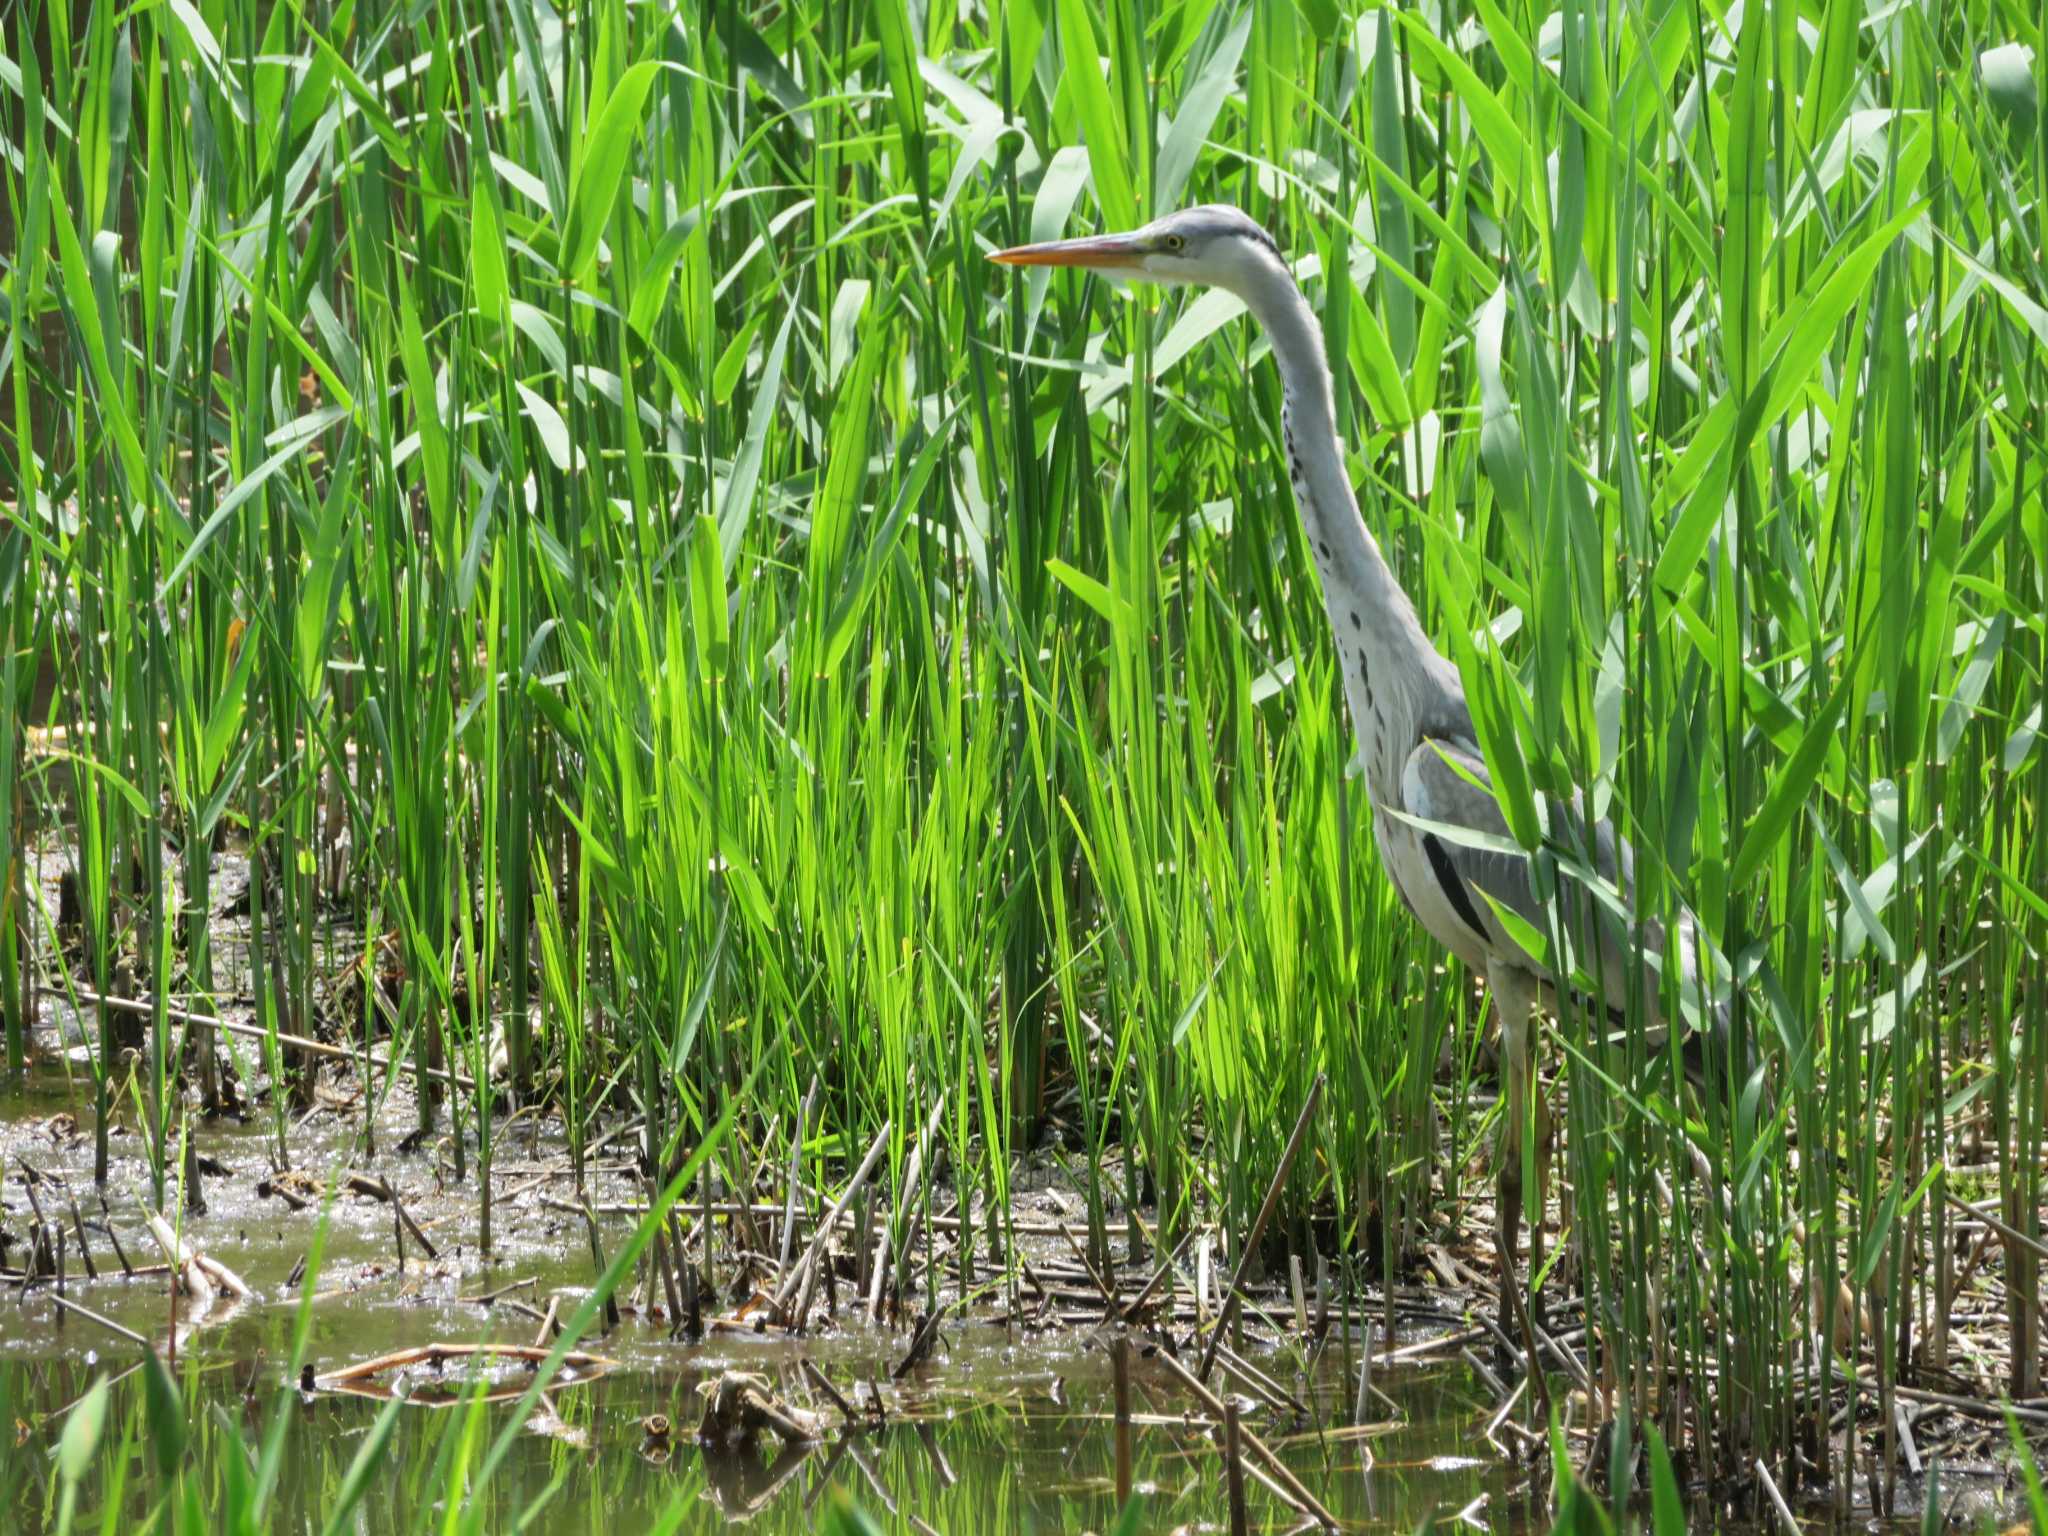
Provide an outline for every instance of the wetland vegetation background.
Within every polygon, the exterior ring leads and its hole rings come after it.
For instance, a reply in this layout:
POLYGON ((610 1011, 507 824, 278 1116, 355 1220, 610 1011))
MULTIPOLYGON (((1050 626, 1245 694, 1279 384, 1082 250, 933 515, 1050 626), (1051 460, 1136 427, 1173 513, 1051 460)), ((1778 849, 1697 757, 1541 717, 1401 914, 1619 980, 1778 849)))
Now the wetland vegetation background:
MULTIPOLYGON (((1494 1082, 1471 983, 1414 928, 1378 871, 1316 590, 1277 449, 1278 379, 1233 301, 999 272, 988 250, 1228 200, 1271 228, 1322 316, 1359 500, 1431 630, 1463 669, 1512 825, 1535 846, 1544 797, 1580 788, 1635 839, 1642 914, 1692 906, 1759 1075, 1688 1090, 1642 1029, 1565 1013, 1546 1053, 1561 1134, 1548 1297, 1582 1316, 1585 1420, 1660 1427, 1694 1476, 1886 1487, 1903 1460, 1901 1402, 2041 1396, 2041 1175, 2048 1066, 2048 752, 2040 742, 2048 622, 2048 296, 2042 16, 2026 2, 1217 0, 547 1, 13 0, 1 67, 0 1072, 54 1048, 57 1015, 86 1021, 70 1097, 104 1175, 117 1115, 144 1202, 174 1201, 186 1130, 232 1099, 286 1160, 314 1066, 277 1034, 399 1054, 463 1079, 416 1109, 450 1145, 482 1247, 508 1115, 544 1116, 572 1163, 624 1116, 652 1174, 695 1155, 737 1189, 807 1100, 802 1163, 827 1200, 883 1131, 874 1180, 899 1260, 918 1214, 952 1210, 985 1281, 1012 1289, 1017 1170, 1056 1148, 1097 1264, 1203 1233, 1241 1244, 1313 1082, 1328 1081, 1264 1246, 1354 1286, 1412 1280, 1484 1210, 1494 1082), (224 1068, 179 1013, 251 1025, 224 1068), (223 849, 249 864, 247 897, 216 879, 223 849), (224 948, 214 914, 239 897, 247 922, 224 948)), ((158 1442, 167 1509, 198 1497, 191 1455, 158 1442)))

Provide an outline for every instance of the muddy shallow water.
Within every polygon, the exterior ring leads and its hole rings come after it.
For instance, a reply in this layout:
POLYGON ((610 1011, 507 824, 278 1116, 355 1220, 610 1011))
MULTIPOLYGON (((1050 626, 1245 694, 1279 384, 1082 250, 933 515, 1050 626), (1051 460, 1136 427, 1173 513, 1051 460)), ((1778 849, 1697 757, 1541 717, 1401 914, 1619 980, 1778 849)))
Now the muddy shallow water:
MULTIPOLYGON (((535 1533, 641 1532, 682 1498, 687 1530, 747 1517, 761 1531, 808 1531, 828 1490, 843 1487, 890 1528, 976 1533, 1107 1530, 1116 1520, 1109 1334, 1086 1325, 1030 1330, 1011 1322, 1000 1295, 961 1309, 928 1359, 898 1374, 912 1330, 850 1321, 803 1340, 721 1330, 692 1345, 631 1305, 656 1293, 634 1289, 618 1327, 582 1342, 617 1365, 597 1377, 549 1392, 480 1498, 498 1530, 544 1499, 524 1529, 535 1533), (728 1369, 757 1373, 784 1402, 821 1413, 828 1431, 816 1445, 710 1453, 695 1444, 702 1385, 728 1369), (804 1361, 857 1410, 861 1427, 851 1433, 804 1361)), ((263 1122, 195 1127, 194 1146, 226 1171, 202 1179, 207 1211, 183 1218, 185 1239, 247 1280, 252 1298, 174 1310, 165 1274, 124 1276, 107 1228, 135 1267, 162 1263, 140 1217, 149 1174, 128 1111, 102 1215, 91 1181, 89 1080, 50 1053, 26 1087, 0 1092, 0 1229, 12 1238, 5 1263, 25 1264, 31 1167, 45 1216, 70 1228, 75 1195, 99 1278, 87 1279, 74 1236, 66 1256, 66 1296, 162 1349, 176 1335, 174 1373, 199 1404, 188 1452, 210 1473, 259 1444, 280 1391, 294 1384, 294 1327, 308 1316, 302 1364, 316 1379, 373 1356, 434 1343, 534 1343, 534 1314, 554 1301, 566 1318, 594 1278, 588 1233, 549 1130, 517 1130, 499 1146, 494 1254, 478 1252, 474 1184, 447 1183, 447 1148, 366 1161, 352 1151, 360 1110, 317 1112, 290 1134, 294 1165, 318 1181, 349 1167, 389 1180, 437 1255, 408 1238, 401 1268, 391 1205, 345 1192, 331 1202, 318 1267, 298 1276, 322 1229, 320 1200, 298 1211, 256 1190, 270 1169, 271 1128, 263 1122)), ((1471 1364, 1377 1365, 1370 1423, 1352 1425, 1354 1350, 1340 1340, 1313 1356, 1254 1316, 1245 1352, 1308 1412, 1242 1402, 1246 1421, 1349 1529, 1411 1531, 1426 1519, 1494 1529, 1540 1529, 1550 1471, 1531 1434, 1509 1427, 1488 1438, 1498 1399, 1471 1364)), ((140 1347, 52 1301, 49 1281, 0 1291, 0 1404, 17 1444, 0 1462, 8 1531, 53 1529, 62 1415, 98 1374, 130 1373, 140 1347)), ((436 1526, 449 1494, 451 1451, 464 1433, 466 1372, 459 1363, 379 1374, 369 1390, 407 1397, 380 1474, 352 1527, 366 1533, 436 1526)), ((1141 1530, 1227 1529, 1223 1468, 1207 1432, 1184 1418, 1192 1400, 1154 1360, 1133 1364, 1134 1483, 1145 1501, 1141 1530)), ((302 1391, 286 1431, 270 1527, 317 1531, 383 1402, 353 1391, 302 1391)), ((117 1380, 101 1455, 75 1530, 146 1515, 159 1485, 146 1475, 142 1378, 117 1380)), ((517 1362, 496 1366, 476 1434, 479 1451, 506 1425, 529 1378, 517 1362)), ((588 1193, 599 1208, 638 1197, 623 1165, 599 1160, 588 1193)), ((1248 1494, 1253 1528, 1295 1529, 1296 1514, 1256 1483, 1248 1494)), ((1978 1525, 2000 1491, 1988 1481, 1967 1489, 1966 1526, 1978 1525)), ((398 1095, 380 1118, 382 1147, 392 1148, 409 1120, 398 1095)), ((630 1216, 599 1218, 607 1254, 629 1234, 630 1216)), ((1862 1517, 1839 1528, 1880 1529, 1862 1517)))
MULTIPOLYGON (((951 1354, 893 1402, 884 1425, 806 1448, 707 1454, 680 1431, 665 1443, 649 1440, 641 1421, 657 1411, 686 1426, 695 1422, 699 1373, 727 1364, 774 1370, 787 1350, 675 1349, 672 1359, 629 1370, 553 1394, 554 1417, 520 1438, 487 1495, 508 1518, 552 1487, 554 1494, 529 1531, 645 1530, 679 1493, 702 1501, 700 1529, 751 1511, 764 1531, 809 1530, 819 1493, 836 1480, 878 1516, 891 1505, 941 1531, 1069 1531, 1108 1528, 1116 1516, 1106 1372, 1080 1345, 1014 1348, 961 1331, 951 1354)), ((1372 1441, 1376 1465, 1368 1472, 1359 1442, 1300 1440, 1282 1449, 1288 1462, 1348 1526, 1410 1530, 1425 1516, 1471 1507, 1491 1523, 1521 1524, 1504 1495, 1506 1471, 1455 1452, 1491 1409, 1453 1377, 1410 1382, 1398 1396, 1412 1421, 1372 1441)), ((287 1439, 276 1528, 314 1529, 379 1404, 343 1394, 319 1394, 307 1400, 287 1439)), ((1134 1440, 1136 1484, 1149 1508, 1145 1530, 1218 1523, 1224 1508, 1219 1460, 1199 1432, 1141 1423, 1134 1440)), ((432 1473, 432 1453, 448 1432, 446 1411, 416 1406, 401 1419, 387 1475, 366 1511, 365 1530, 414 1530, 442 1501, 446 1484, 432 1473)), ((16 1416, 30 1422, 29 1445, 56 1443, 56 1413, 87 1385, 89 1366, 79 1356, 2 1366, 16 1416)), ((204 1391, 255 1441, 288 1339, 273 1352, 203 1368, 204 1391)), ((27 1532, 45 1530, 52 1480, 45 1466, 30 1466, 16 1509, 27 1532)), ((880 1374, 887 1367, 856 1338, 816 1351, 844 1384, 865 1352, 880 1374)), ((1250 1501, 1258 1524, 1282 1529, 1298 1524, 1276 1501, 1255 1488, 1250 1501)), ((494 1436, 509 1406, 488 1408, 485 1429, 494 1436)), ((316 1334, 315 1351, 335 1345, 332 1323, 316 1334)), ((138 1492, 127 1507, 138 1516, 148 1507, 138 1492)), ((1139 1401, 1165 1396, 1140 1386, 1139 1401)), ((794 1371, 777 1376, 794 1390, 794 1371)))

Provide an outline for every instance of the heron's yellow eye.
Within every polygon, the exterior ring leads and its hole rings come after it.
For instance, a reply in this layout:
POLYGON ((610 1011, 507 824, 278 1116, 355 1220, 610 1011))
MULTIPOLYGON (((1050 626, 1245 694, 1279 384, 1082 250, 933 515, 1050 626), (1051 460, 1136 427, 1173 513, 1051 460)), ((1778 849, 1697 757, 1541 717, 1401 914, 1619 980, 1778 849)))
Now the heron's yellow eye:
POLYGON ((1170 234, 1164 237, 1163 246, 1170 253, 1179 254, 1184 250, 1186 242, 1184 237, 1177 234, 1170 234))

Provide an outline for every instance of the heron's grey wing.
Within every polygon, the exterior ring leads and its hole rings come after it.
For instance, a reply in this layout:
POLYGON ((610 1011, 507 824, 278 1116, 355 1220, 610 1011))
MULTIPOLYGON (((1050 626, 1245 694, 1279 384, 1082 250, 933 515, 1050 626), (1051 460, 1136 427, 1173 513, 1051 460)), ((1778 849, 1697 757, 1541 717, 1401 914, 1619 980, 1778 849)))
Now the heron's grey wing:
MULTIPOLYGON (((1527 855, 1498 845, 1511 842, 1511 832, 1492 791, 1489 772, 1476 744, 1461 738, 1425 737, 1407 759, 1402 776, 1403 810, 1415 820, 1485 837, 1491 845, 1482 846, 1424 827, 1411 827, 1427 867, 1421 874, 1464 930, 1493 956, 1521 955, 1521 947, 1508 933, 1486 898, 1533 926, 1540 933, 1547 932, 1547 921, 1533 891, 1527 855)), ((1547 970, 1525 955, 1525 967, 1550 981, 1547 970)), ((1457 951, 1470 947, 1440 934, 1457 951)))
MULTIPOLYGON (((1490 953, 1517 955, 1523 968, 1555 986, 1554 962, 1544 966, 1507 933, 1492 903, 1513 914, 1548 942, 1555 936, 1531 878, 1529 854, 1501 846, 1510 840, 1507 819, 1493 796, 1493 781, 1474 741, 1424 736, 1401 773, 1401 796, 1416 821, 1434 821, 1486 836, 1490 846, 1474 846, 1418 828, 1422 848, 1438 888, 1475 934, 1485 934, 1490 953)), ((1587 827, 1576 796, 1572 805, 1550 805, 1549 840, 1591 866, 1608 890, 1608 902, 1568 876, 1558 881, 1563 927, 1575 966, 1596 979, 1612 1013, 1617 1014, 1627 994, 1631 971, 1647 948, 1663 949, 1662 931, 1643 925, 1632 937, 1616 906, 1626 907, 1635 879, 1628 845, 1605 820, 1587 827)), ((1657 1005, 1657 977, 1651 972, 1645 995, 1657 1005)))
MULTIPOLYGON (((1417 828, 1431 876, 1454 912, 1495 953, 1522 954, 1490 904, 1512 913, 1549 941, 1553 937, 1551 917, 1535 894, 1528 856, 1500 846, 1511 834, 1494 796, 1487 767, 1475 743, 1459 738, 1425 737, 1406 762, 1402 781, 1405 810, 1414 818, 1486 836, 1490 846, 1477 846, 1417 828)), ((1607 891, 1598 894, 1567 874, 1558 880, 1561 923, 1576 966, 1594 979, 1612 1017, 1617 1017, 1638 978, 1654 1018, 1661 1023, 1659 978, 1645 957, 1661 965, 1666 943, 1661 924, 1627 922, 1623 915, 1633 898, 1633 862, 1630 848, 1605 819, 1587 827, 1580 799, 1549 807, 1548 841, 1594 870, 1607 891)), ((1693 973, 1693 925, 1685 919, 1679 931, 1678 962, 1689 983, 1693 973)), ((1554 986, 1553 968, 1523 955, 1523 966, 1554 986)), ((1591 1006, 1593 999, 1580 995, 1581 1006, 1591 1006)))

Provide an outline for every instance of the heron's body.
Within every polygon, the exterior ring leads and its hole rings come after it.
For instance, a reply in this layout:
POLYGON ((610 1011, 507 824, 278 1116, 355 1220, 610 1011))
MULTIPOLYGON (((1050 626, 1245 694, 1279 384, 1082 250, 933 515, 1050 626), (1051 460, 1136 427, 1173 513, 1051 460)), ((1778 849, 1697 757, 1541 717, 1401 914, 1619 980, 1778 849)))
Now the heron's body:
MULTIPOLYGON (((1533 1035, 1536 1009, 1555 1000, 1558 978, 1510 936, 1492 906, 1514 913, 1541 935, 1552 933, 1551 916, 1537 899, 1527 855, 1503 850, 1510 831, 1495 799, 1458 672, 1433 646, 1360 514, 1336 434, 1331 382, 1315 317, 1269 235, 1233 207, 1203 207, 1168 216, 1134 234, 1057 242, 997 254, 1008 263, 1089 266, 1124 277, 1225 287, 1240 297, 1266 335, 1283 380, 1283 439, 1292 489, 1317 569, 1374 815, 1374 839, 1386 874, 1421 926, 1487 982, 1500 1017, 1509 1098, 1500 1157, 1503 1260, 1511 1263, 1521 1221, 1524 1130, 1536 1127, 1539 1171, 1547 1117, 1534 1090, 1533 1035), (1480 834, 1491 846, 1458 841, 1416 823, 1480 834)), ((1638 996, 1660 1025, 1665 934, 1656 924, 1625 925, 1581 891, 1557 914, 1573 952, 1610 1008, 1638 996)), ((1634 884, 1629 849, 1604 820, 1588 828, 1577 798, 1552 810, 1551 837, 1577 851, 1629 903, 1634 884)), ((1669 952, 1682 986, 1712 1024, 1718 1016, 1698 989, 1691 926, 1685 922, 1669 952)))

